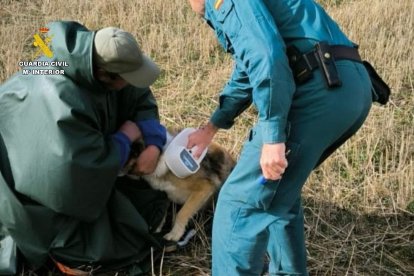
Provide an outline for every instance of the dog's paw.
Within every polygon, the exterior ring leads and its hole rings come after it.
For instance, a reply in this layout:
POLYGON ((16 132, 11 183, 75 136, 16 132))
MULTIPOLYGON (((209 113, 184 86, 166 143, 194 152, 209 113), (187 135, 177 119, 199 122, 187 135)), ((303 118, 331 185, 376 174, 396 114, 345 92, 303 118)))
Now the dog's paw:
POLYGON ((168 233, 164 235, 164 239, 174 241, 179 241, 179 240, 183 235, 185 231, 185 227, 184 227, 180 225, 174 225, 173 229, 168 233))

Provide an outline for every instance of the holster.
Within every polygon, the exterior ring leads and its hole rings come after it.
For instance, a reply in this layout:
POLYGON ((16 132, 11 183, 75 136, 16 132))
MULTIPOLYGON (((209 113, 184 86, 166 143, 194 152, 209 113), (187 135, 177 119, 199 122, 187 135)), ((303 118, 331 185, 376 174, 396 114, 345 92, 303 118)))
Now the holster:
POLYGON ((294 76, 296 82, 299 86, 313 77, 313 71, 318 68, 319 68, 324 78, 327 88, 334 88, 343 85, 338 73, 335 62, 337 60, 344 59, 348 59, 360 62, 362 62, 356 47, 351 47, 339 45, 330 45, 325 42, 318 42, 313 50, 306 53, 301 53, 294 45, 287 47, 287 55, 289 60, 289 64, 294 76))
POLYGON ((350 60, 362 63, 365 67, 370 77, 372 84, 372 95, 373 101, 385 105, 389 100, 391 89, 383 80, 369 62, 362 60, 358 52, 358 48, 340 45, 329 45, 325 42, 320 42, 316 44, 314 49, 306 53, 301 53, 296 47, 292 45, 287 48, 287 55, 289 60, 289 64, 293 74, 296 84, 300 85, 305 83, 313 77, 313 71, 319 67, 328 88, 340 87, 342 83, 338 75, 335 63, 336 60, 350 60))
POLYGON ((298 48, 293 45, 292 45, 287 48, 287 54, 289 62, 289 65, 292 71, 295 82, 298 86, 305 83, 313 77, 313 73, 311 72, 317 67, 313 68, 312 64, 310 64, 307 58, 304 54, 300 52, 298 48))
POLYGON ((330 88, 340 87, 342 85, 342 81, 340 80, 336 66, 335 61, 334 55, 332 54, 330 45, 324 42, 318 42, 315 47, 315 53, 317 57, 317 60, 319 64, 319 67, 324 77, 326 86, 330 88))
POLYGON ((372 91, 373 101, 381 104, 384 105, 389 101, 389 96, 390 98, 391 91, 390 87, 386 84, 376 71, 372 65, 367 61, 363 61, 363 63, 370 77, 372 85, 372 91))

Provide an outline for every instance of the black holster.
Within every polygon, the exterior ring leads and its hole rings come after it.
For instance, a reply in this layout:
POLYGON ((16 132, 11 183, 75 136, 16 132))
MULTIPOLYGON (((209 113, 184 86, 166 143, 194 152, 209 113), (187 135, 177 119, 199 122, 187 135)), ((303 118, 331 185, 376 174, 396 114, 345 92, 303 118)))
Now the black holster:
POLYGON ((357 46, 352 47, 341 45, 329 45, 325 42, 320 42, 316 44, 314 49, 306 53, 301 53, 296 47, 292 45, 287 48, 287 55, 289 60, 289 64, 293 74, 296 84, 299 85, 303 84, 313 77, 313 71, 319 67, 328 88, 334 88, 342 85, 341 79, 339 78, 335 63, 336 60, 350 60, 362 63, 365 67, 370 77, 372 84, 372 95, 373 101, 385 105, 389 100, 391 92, 390 88, 382 79, 371 64, 360 57, 357 46))
POLYGON ((372 94, 373 100, 374 102, 378 102, 379 104, 384 105, 389 101, 389 96, 390 98, 391 91, 390 87, 386 84, 376 71, 372 65, 367 61, 364 60, 363 63, 370 77, 372 85, 372 94))
POLYGON ((332 47, 325 42, 318 42, 315 46, 314 50, 304 54, 299 51, 295 46, 289 46, 287 50, 287 54, 289 59, 289 64, 294 76, 296 83, 300 85, 306 82, 313 77, 313 71, 317 68, 319 68, 324 78, 327 88, 334 88, 343 85, 339 77, 338 72, 336 68, 334 51, 332 51, 332 47))
POLYGON ((326 86, 329 88, 341 87, 342 83, 339 77, 335 62, 334 54, 331 51, 331 46, 324 42, 318 42, 315 47, 315 51, 321 72, 324 77, 326 86))

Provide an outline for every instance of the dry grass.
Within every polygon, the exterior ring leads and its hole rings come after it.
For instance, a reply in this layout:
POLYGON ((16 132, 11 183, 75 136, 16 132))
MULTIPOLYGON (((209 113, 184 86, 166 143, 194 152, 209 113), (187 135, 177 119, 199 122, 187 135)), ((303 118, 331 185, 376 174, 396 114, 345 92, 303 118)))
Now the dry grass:
MULTIPOLYGON (((356 0, 352 1, 326 0, 321 1, 352 39, 360 44, 362 56, 374 63, 393 89, 392 102, 386 107, 374 106, 368 120, 360 131, 311 176, 304 189, 304 193, 310 274, 315 275, 414 275, 414 204, 409 205, 414 199, 414 81, 413 65, 414 61, 414 2, 410 0, 356 0)), ((198 126, 207 120, 217 101, 217 95, 229 76, 231 68, 231 58, 222 52, 209 28, 191 12, 186 0, 89 1, 83 0, 66 1, 60 0, 24 0, 18 1, 0 0, 0 82, 4 80, 18 70, 17 62, 29 58, 31 51, 31 35, 47 22, 56 19, 68 19, 80 21, 91 29, 112 25, 122 27, 138 36, 145 51, 153 57, 163 70, 162 76, 153 88, 159 103, 163 122, 169 126, 198 126)), ((175 254, 164 255, 163 264, 156 264, 155 275, 207 275, 210 271, 210 239, 204 230, 188 249, 175 254)), ((232 130, 220 132, 216 139, 237 156, 248 128, 255 119, 255 111, 249 110, 240 117, 232 130)), ((210 218, 208 214, 200 217, 196 222, 203 225, 210 218)))

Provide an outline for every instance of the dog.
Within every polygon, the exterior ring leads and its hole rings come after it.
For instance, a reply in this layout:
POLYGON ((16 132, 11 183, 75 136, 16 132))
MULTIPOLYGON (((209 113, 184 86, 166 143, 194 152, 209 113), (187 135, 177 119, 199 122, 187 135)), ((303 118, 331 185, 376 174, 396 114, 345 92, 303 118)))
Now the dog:
MULTIPOLYGON (((191 218, 205 205, 220 188, 234 167, 235 162, 229 152, 219 145, 213 142, 209 145, 208 150, 204 158, 200 164, 200 169, 195 173, 185 178, 180 178, 173 174, 168 167, 165 160, 165 156, 161 154, 156 168, 152 174, 140 176, 149 183, 152 188, 156 190, 164 191, 172 202, 183 205, 176 216, 171 231, 164 235, 164 239, 172 241, 179 241, 185 232, 186 227, 191 218)), ((130 158, 124 170, 129 171, 135 166, 137 158, 144 148, 143 142, 139 143, 133 143, 130 158)), ((178 135, 178 131, 169 130, 170 137, 167 142, 171 141, 173 136, 178 135)))

